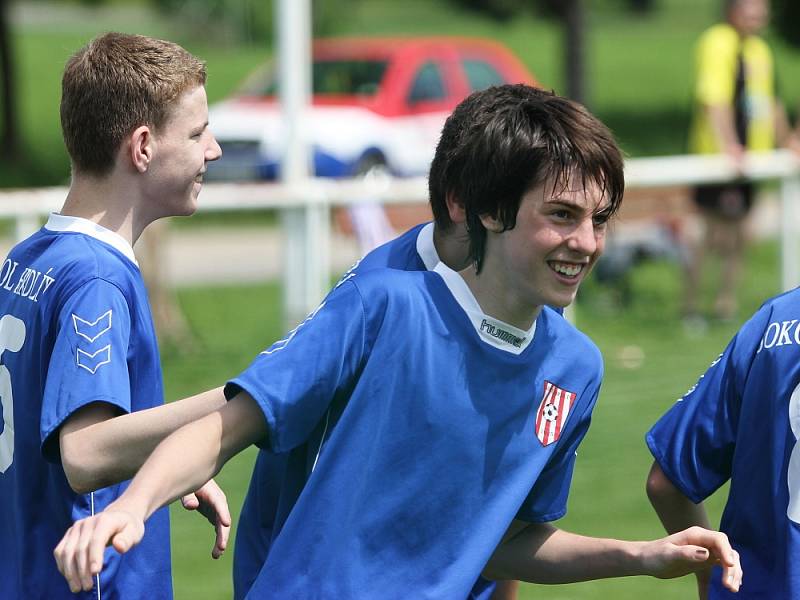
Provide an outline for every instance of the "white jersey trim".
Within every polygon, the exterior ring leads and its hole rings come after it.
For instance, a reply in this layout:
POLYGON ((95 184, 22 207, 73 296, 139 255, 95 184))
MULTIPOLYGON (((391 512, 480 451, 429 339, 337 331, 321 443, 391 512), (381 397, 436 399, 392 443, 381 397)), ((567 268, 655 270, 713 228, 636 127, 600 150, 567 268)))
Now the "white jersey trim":
POLYGON ((131 244, 120 235, 87 219, 71 216, 66 216, 55 213, 51 213, 44 227, 48 230, 54 232, 74 232, 81 233, 94 238, 113 247, 122 253, 138 267, 138 263, 135 257, 131 244))
POLYGON ((488 315, 482 310, 472 292, 464 280, 459 274, 440 262, 434 269, 443 279, 454 298, 465 312, 482 341, 499 349, 518 355, 522 353, 530 344, 535 336, 536 319, 528 331, 522 330, 488 315))
POLYGON ((416 246, 417 252, 422 260, 427 270, 432 271, 440 262, 440 258, 435 248, 433 239, 434 223, 432 222, 422 227, 417 235, 416 246))

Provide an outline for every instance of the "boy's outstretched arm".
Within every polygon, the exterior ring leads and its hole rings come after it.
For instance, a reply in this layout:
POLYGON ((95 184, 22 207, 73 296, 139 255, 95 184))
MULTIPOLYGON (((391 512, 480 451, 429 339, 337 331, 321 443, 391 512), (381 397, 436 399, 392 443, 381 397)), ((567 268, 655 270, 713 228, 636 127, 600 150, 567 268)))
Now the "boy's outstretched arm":
MULTIPOLYGON (((687 497, 670 481, 661 468, 657 461, 654 461, 647 478, 646 489, 648 497, 666 531, 670 534, 695 525, 706 528, 710 528, 708 517, 703 502, 696 504, 687 497)), ((696 571, 699 600, 705 600, 708 595, 708 589, 711 576, 711 567, 696 571)))
POLYGON ((141 540, 144 533, 144 521, 158 508, 201 486, 218 472, 227 460, 267 434, 266 421, 256 402, 246 392, 242 392, 218 410, 179 429, 161 443, 141 468, 125 492, 101 513, 77 522, 69 529, 54 552, 58 566, 73 592, 92 589, 92 577, 102 569, 104 548, 111 543, 120 552, 125 552, 141 540))
POLYGON ((738 591, 742 575, 738 557, 723 533, 695 527, 658 540, 635 542, 581 536, 560 530, 549 524, 514 521, 487 565, 484 575, 492 579, 517 579, 536 583, 555 584, 634 575, 649 575, 660 578, 678 577, 719 563, 723 569, 723 582, 731 591, 738 591))
MULTIPOLYGON (((59 430, 60 458, 69 484, 76 493, 85 493, 132 478, 158 444, 177 429, 216 410, 226 403, 222 386, 182 400, 149 409, 120 415, 117 408, 104 402, 97 402, 84 406, 68 418, 59 430)), ((230 515, 225 493, 211 480, 195 491, 181 499, 186 510, 197 510, 214 526, 216 533, 212 556, 218 559, 226 548, 230 531, 230 515)))
POLYGON ((185 399, 149 409, 120 415, 114 406, 100 402, 87 405, 71 416, 62 426, 59 432, 61 461, 70 486, 78 493, 85 493, 131 479, 160 442, 182 426, 204 416, 225 405, 223 388, 219 387, 185 399))

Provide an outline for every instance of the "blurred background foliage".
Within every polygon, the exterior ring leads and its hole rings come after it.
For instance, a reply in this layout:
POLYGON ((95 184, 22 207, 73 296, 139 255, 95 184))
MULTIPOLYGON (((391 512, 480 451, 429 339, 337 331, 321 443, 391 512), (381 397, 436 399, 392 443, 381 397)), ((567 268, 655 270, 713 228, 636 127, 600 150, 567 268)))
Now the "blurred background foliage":
MULTIPOLYGON (((614 130, 629 156, 675 154, 684 152, 689 110, 693 44, 698 34, 721 16, 720 0, 413 0, 313 0, 314 35, 464 35, 492 37, 506 44, 526 63, 543 85, 565 94, 576 90, 568 78, 577 40, 580 44, 580 97, 614 130), (570 10, 579 12, 580 38, 574 38, 575 20, 570 21, 570 10)), ((64 0, 58 3, 41 0, 3 0, 0 4, 0 67, 3 84, 0 119, 0 187, 64 184, 68 177, 68 160, 61 141, 58 114, 61 69, 68 56, 97 33, 107 30, 121 30, 159 36, 177 41, 209 62, 209 99, 214 102, 233 92, 246 75, 271 56, 274 36, 273 2, 258 0, 64 0)), ((800 49, 793 46, 800 34, 800 4, 794 0, 773 0, 774 26, 767 36, 776 54, 783 93, 792 113, 800 101, 800 49)))

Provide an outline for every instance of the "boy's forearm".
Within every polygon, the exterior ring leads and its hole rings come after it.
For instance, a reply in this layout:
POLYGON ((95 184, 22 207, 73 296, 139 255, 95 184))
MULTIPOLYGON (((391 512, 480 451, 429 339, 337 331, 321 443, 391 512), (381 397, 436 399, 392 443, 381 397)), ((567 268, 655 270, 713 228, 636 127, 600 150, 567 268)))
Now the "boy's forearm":
POLYGON ((706 572, 717 563, 723 567, 722 582, 730 591, 737 591, 741 581, 741 568, 737 554, 724 534, 699 527, 691 527, 663 538, 649 541, 625 541, 614 539, 587 537, 560 530, 549 524, 514 521, 484 570, 484 575, 491 579, 516 579, 535 583, 556 584, 635 575, 647 575, 659 578, 673 578, 693 573, 706 572))
POLYGON ((252 443, 266 434, 266 424, 253 399, 238 397, 230 403, 210 414, 181 428, 161 442, 142 466, 123 495, 111 505, 117 509, 125 510, 145 520, 157 509, 197 489, 218 473, 227 460, 252 443))
POLYGON ((746 150, 739 141, 736 133, 734 117, 732 108, 726 105, 714 105, 712 106, 706 106, 705 110, 718 145, 720 152, 730 155, 737 161, 741 159, 741 154, 746 150))
POLYGON ((226 403, 221 387, 189 398, 154 408, 110 418, 110 414, 103 415, 102 410, 109 411, 110 407, 96 406, 68 421, 62 428, 60 436, 62 463, 71 485, 77 492, 86 492, 130 479, 162 440, 181 427, 211 413, 226 403))
POLYGON ((144 463, 124 494, 108 508, 126 510, 145 521, 154 511, 189 492, 197 489, 216 474, 221 466, 219 460, 220 438, 220 419, 216 413, 202 418, 181 428, 160 443, 144 463))
POLYGON ((488 577, 496 579, 517 579, 534 583, 551 584, 568 583, 613 577, 645 574, 643 563, 640 559, 640 550, 644 542, 629 542, 611 539, 586 537, 560 530, 548 524, 531 524, 499 546, 484 572, 488 577))

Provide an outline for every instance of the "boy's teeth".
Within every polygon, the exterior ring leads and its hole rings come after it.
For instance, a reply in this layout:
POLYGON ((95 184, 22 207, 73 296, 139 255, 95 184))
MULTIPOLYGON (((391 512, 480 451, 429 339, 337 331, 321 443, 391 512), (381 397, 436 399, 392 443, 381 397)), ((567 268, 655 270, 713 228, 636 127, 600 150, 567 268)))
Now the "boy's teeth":
POLYGON ((562 263, 553 263, 553 267, 556 272, 569 276, 576 276, 582 269, 582 265, 570 265, 562 263))

